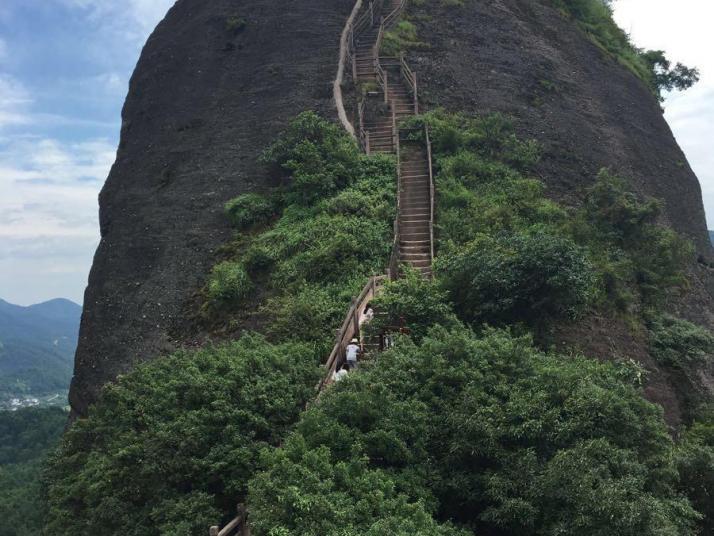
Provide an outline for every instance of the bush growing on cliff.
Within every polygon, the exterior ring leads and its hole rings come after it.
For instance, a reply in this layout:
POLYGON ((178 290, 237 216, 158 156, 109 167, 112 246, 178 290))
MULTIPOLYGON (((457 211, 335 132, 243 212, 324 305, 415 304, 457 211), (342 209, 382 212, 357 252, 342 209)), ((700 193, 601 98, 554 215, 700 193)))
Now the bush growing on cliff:
POLYGON ((361 155, 359 149, 352 139, 336 125, 324 120, 312 112, 306 112, 297 116, 278 140, 264 152, 262 160, 287 182, 286 202, 290 203, 309 204, 332 195, 353 183, 359 175, 361 155))
POLYGON ((249 499, 256 535, 385 534, 376 528, 399 521, 409 528, 417 518, 428 530, 422 534, 451 534, 454 529, 440 524, 451 518, 471 533, 511 535, 536 534, 652 534, 691 535, 696 513, 676 491, 677 475, 671 458, 672 444, 657 407, 646 402, 632 385, 625 383, 618 366, 585 359, 544 354, 534 349, 528 338, 517 338, 504 331, 491 331, 479 339, 463 327, 448 331, 438 327, 417 346, 404 339, 375 363, 326 393, 318 404, 308 410, 282 448, 264 455, 267 469, 251 481, 249 499))
POLYGON ((679 486, 680 491, 688 497, 694 506, 703 516, 699 524, 700 534, 714 534, 714 414, 709 407, 691 426, 684 430, 675 452, 675 461, 680 475, 679 486))
POLYGON ((420 273, 412 270, 407 270, 401 279, 387 283, 382 292, 373 302, 373 307, 380 311, 381 315, 376 317, 368 327, 375 333, 379 333, 383 327, 401 325, 402 321, 409 327, 413 340, 420 341, 427 333, 430 327, 436 325, 451 327, 458 324, 446 292, 433 280, 424 278, 420 273))
MULTIPOLYGON (((645 307, 655 307, 675 288, 686 284, 684 268, 692 256, 692 245, 672 230, 657 224, 663 206, 659 201, 640 198, 628 189, 626 181, 606 170, 600 171, 594 185, 587 191, 584 206, 577 210, 569 210, 548 199, 542 182, 527 176, 538 160, 540 151, 535 141, 524 142, 517 137, 510 120, 500 115, 482 117, 447 113, 437 110, 408 121, 405 126, 428 124, 433 142, 438 196, 438 243, 440 257, 459 248, 472 248, 477 240, 497 240, 501 234, 524 235, 543 232, 559 240, 571 240, 583 246, 582 253, 598 276, 589 303, 608 309, 629 312, 641 311, 645 307)), ((524 290, 531 283, 523 279, 524 290)))
POLYGON ((627 188, 626 181, 603 169, 599 174, 596 183, 589 189, 584 206, 570 224, 570 232, 582 243, 586 244, 594 252, 591 256, 603 272, 607 286, 605 295, 616 302, 633 300, 624 297, 630 292, 626 287, 633 287, 639 290, 642 299, 647 306, 654 306, 665 297, 670 289, 686 284, 684 268, 693 256, 693 247, 691 243, 671 230, 657 223, 662 207, 661 202, 651 199, 641 199, 627 188))
POLYGON ((649 325, 650 343, 650 350, 657 362, 663 365, 675 367, 706 363, 714 358, 714 334, 702 327, 682 319, 667 315, 662 315, 650 321, 649 325))
POLYGON ((338 309, 343 315, 352 297, 371 274, 384 272, 391 250, 396 188, 394 158, 383 155, 363 156, 352 138, 336 126, 309 111, 298 116, 278 139, 265 152, 263 159, 285 182, 273 195, 280 203, 251 195, 240 197, 232 203, 230 213, 237 228, 269 221, 270 225, 254 229, 234 243, 234 254, 230 260, 215 267, 206 291, 210 307, 203 309, 209 314, 219 312, 224 323, 233 311, 242 312, 251 296, 257 302, 251 308, 255 320, 267 322, 266 332, 278 340, 290 336, 291 331, 304 341, 316 336, 322 346, 326 335, 339 325, 338 309), (316 297, 326 308, 320 311, 310 302, 309 292, 317 290, 320 285, 326 285, 333 296, 324 301, 324 292, 317 292, 316 297), (262 288, 256 295, 248 294, 254 282, 262 288), (308 321, 302 330, 299 319, 308 321), (318 326, 317 318, 326 323, 318 326))
POLYGON ((236 501, 246 493, 247 483, 259 465, 258 454, 262 447, 278 444, 307 401, 312 399, 319 374, 318 359, 310 345, 294 343, 271 345, 258 335, 247 335, 236 343, 195 352, 182 352, 142 365, 106 388, 87 420, 76 422, 66 434, 53 458, 48 475, 50 509, 47 533, 59 536, 84 534, 193 536, 202 533, 234 509, 236 501))
POLYGON ((231 200, 226 204, 225 209, 232 224, 237 228, 243 230, 257 224, 262 224, 267 222, 275 213, 275 209, 272 202, 264 196, 254 193, 243 194, 231 200))
POLYGON ((240 263, 225 261, 215 266, 210 274, 208 286, 208 297, 213 303, 218 305, 241 304, 249 295, 254 287, 252 282, 243 265, 240 263))
POLYGON ((570 240, 544 232, 503 234, 494 238, 483 236, 463 247, 442 253, 437 261, 436 268, 443 286, 448 292, 461 318, 473 323, 508 324, 524 322, 534 326, 553 319, 576 318, 591 302, 596 281, 594 270, 583 250, 570 240))

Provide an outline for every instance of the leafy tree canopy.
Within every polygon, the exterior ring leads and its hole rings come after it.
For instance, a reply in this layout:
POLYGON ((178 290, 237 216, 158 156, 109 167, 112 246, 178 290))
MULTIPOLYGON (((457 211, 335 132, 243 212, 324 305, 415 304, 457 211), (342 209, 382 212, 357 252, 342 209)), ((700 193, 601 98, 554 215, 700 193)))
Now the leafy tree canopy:
POLYGON ((48 474, 50 511, 47 531, 54 535, 96 533, 110 535, 193 535, 203 533, 235 508, 236 500, 245 495, 248 480, 259 465, 258 454, 262 446, 277 445, 313 394, 319 376, 318 359, 309 345, 294 343, 271 345, 258 335, 246 335, 236 343, 194 352, 182 352, 142 365, 107 388, 87 420, 78 421, 65 435, 48 474))

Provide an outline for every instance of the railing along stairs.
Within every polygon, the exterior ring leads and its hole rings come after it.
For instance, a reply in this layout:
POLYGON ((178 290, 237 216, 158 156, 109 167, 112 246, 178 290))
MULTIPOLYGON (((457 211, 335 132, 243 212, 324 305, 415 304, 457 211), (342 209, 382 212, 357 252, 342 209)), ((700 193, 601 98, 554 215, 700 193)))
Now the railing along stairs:
MULTIPOLYGON (((372 276, 358 296, 354 298, 341 326, 336 333, 335 343, 325 365, 325 375, 316 387, 317 396, 333 383, 334 372, 345 362, 346 347, 353 338, 360 338, 361 333, 360 318, 362 312, 380 292, 387 280, 399 278, 401 229, 399 213, 402 207, 400 192, 402 191, 401 152, 400 130, 395 107, 391 105, 391 118, 392 138, 397 160, 397 217, 394 223, 394 239, 392 256, 390 260, 389 275, 372 276)), ((402 55, 398 58, 381 58, 379 54, 382 44, 385 32, 397 22, 408 0, 401 0, 398 6, 385 17, 381 17, 375 44, 373 48, 374 66, 378 82, 385 95, 385 102, 389 104, 389 74, 381 63, 388 62, 399 67, 402 80, 406 83, 413 97, 414 115, 419 114, 417 78, 402 55)), ((357 68, 355 52, 355 43, 358 34, 376 25, 378 15, 383 10, 385 0, 375 0, 368 5, 364 12, 353 24, 348 35, 348 60, 352 62, 353 80, 357 80, 357 68)), ((238 507, 238 515, 221 529, 217 526, 210 527, 209 536, 250 536, 247 509, 241 503, 238 507)), ((435 194, 432 167, 432 154, 429 130, 425 125, 424 134, 428 160, 430 208, 429 230, 431 247, 430 256, 432 263, 434 256, 434 204, 435 194)), ((359 140, 364 151, 370 155, 370 135, 364 124, 366 105, 363 99, 358 106, 358 114, 360 123, 359 140)))

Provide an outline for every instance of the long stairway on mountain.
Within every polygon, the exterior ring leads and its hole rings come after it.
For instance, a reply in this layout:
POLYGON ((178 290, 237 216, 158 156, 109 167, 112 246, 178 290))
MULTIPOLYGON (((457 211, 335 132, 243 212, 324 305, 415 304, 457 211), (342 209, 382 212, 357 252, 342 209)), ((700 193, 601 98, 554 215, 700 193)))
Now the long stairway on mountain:
MULTIPOLYGON (((384 34, 389 28, 388 24, 395 24, 405 4, 404 0, 388 0, 383 7, 383 13, 376 14, 381 24, 370 25, 354 37, 353 74, 358 85, 372 89, 372 95, 381 89, 375 100, 381 106, 370 106, 371 110, 378 110, 370 114, 364 112, 370 91, 363 91, 365 101, 360 106, 360 137, 363 148, 368 154, 375 153, 396 154, 398 159, 399 189, 398 220, 395 228, 397 239, 395 244, 398 266, 407 265, 427 276, 431 275, 433 256, 433 230, 434 190, 429 138, 425 130, 423 141, 401 141, 409 131, 400 127, 402 121, 418 114, 419 110, 416 76, 403 58, 384 57, 379 55, 384 34)), ((375 19, 373 3, 365 9, 370 10, 370 18, 375 19)))
MULTIPOLYGON (((335 344, 325 366, 325 374, 317 389, 319 394, 333 383, 333 375, 344 360, 345 348, 352 339, 361 337, 360 314, 379 293, 387 279, 398 277, 400 265, 408 265, 430 278, 433 258, 433 232, 434 190, 429 132, 427 128, 419 129, 400 128, 400 122, 419 113, 416 77, 403 58, 380 57, 379 52, 385 31, 397 22, 407 0, 377 0, 366 6, 352 29, 350 37, 353 79, 355 83, 369 88, 360 107, 360 142, 367 153, 393 154, 397 157, 398 205, 395 233, 394 256, 389 276, 373 276, 354 300, 337 335, 335 344), (377 105, 369 118, 364 112, 369 94, 376 94, 377 105)), ((251 536, 247 510, 240 503, 237 516, 221 529, 217 526, 210 527, 209 536, 251 536)))

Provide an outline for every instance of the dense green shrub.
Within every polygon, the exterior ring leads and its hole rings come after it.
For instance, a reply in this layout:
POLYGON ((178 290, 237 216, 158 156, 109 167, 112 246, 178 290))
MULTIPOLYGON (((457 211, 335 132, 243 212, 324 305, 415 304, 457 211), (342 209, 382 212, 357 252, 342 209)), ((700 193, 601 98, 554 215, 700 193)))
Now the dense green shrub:
POLYGON ((518 171, 529 170, 540 158, 540 148, 534 140, 523 141, 518 138, 511 120, 499 113, 479 116, 464 113, 458 114, 450 114, 440 108, 431 112, 403 122, 405 127, 419 127, 425 123, 429 126, 434 151, 442 156, 455 154, 461 151, 469 151, 491 163, 501 162, 511 166, 518 171))
MULTIPOLYGON (((255 534, 384 534, 373 529, 388 520, 403 518, 407 527, 415 515, 432 514, 436 520, 453 519, 476 534, 522 535, 527 534, 629 535, 650 534, 691 535, 696 514, 676 492, 677 476, 671 457, 672 444, 657 407, 646 402, 615 365, 537 352, 527 338, 516 338, 503 331, 488 332, 481 340, 462 327, 451 331, 438 328, 418 346, 404 340, 373 364, 329 391, 303 417, 283 448, 266 454, 267 470, 251 481, 249 503, 255 519, 255 534)), ((441 534, 432 523, 427 533, 441 534)))
POLYGON ((416 26, 412 22, 405 20, 401 20, 392 29, 385 32, 380 53, 386 56, 397 56, 409 50, 424 48, 429 46, 425 43, 421 42, 418 38, 416 26))
POLYGON ((703 364, 714 359, 714 334, 704 328, 690 322, 666 314, 657 317, 649 322, 650 344, 651 353, 658 363, 669 366, 678 367, 696 364, 703 364))
POLYGON ((225 209, 233 225, 239 229, 246 229, 254 225, 265 223, 274 215, 275 209, 272 202, 264 196, 254 193, 247 193, 239 196, 231 200, 226 204, 225 209))
POLYGON ((54 535, 100 534, 111 535, 200 535, 234 509, 236 501, 245 494, 248 480, 259 466, 258 453, 265 446, 278 444, 288 428, 298 417, 306 402, 312 398, 319 375, 318 361, 310 345, 295 343, 271 345, 258 335, 247 335, 236 343, 195 352, 182 352, 140 366, 105 389, 98 404, 91 411, 88 419, 76 422, 64 437, 49 472, 50 513, 47 532, 54 535))
POLYGON ((243 264, 235 262, 225 261, 214 267, 210 275, 207 290, 209 300, 216 304, 241 304, 249 295, 253 289, 253 284, 243 264))
POLYGON ((287 181, 288 188, 286 198, 288 203, 310 204, 333 194, 354 182, 360 170, 359 162, 361 158, 359 149, 352 139, 336 125, 329 122, 310 112, 304 112, 292 121, 288 128, 278 140, 265 151, 262 159, 287 181))
POLYGON ((41 475, 46 457, 51 449, 55 447, 67 422, 68 416, 67 412, 60 408, 26 408, 14 412, 8 411, 0 411, 0 536, 17 536, 29 534, 40 534, 45 521, 46 512, 41 475))
POLYGON ((651 199, 642 200, 628 189, 625 181, 606 170, 602 170, 593 186, 588 190, 584 206, 570 223, 570 232, 582 243, 587 244, 593 253, 591 257, 602 271, 608 298, 626 303, 631 300, 627 287, 635 287, 639 290, 646 305, 656 305, 671 288, 686 284, 684 268, 693 257, 693 247, 691 243, 670 229, 659 225, 657 221, 662 208, 661 202, 651 199))
POLYGON ((278 340, 294 340, 310 342, 319 345, 322 355, 328 355, 334 342, 334 331, 327 326, 339 326, 345 317, 346 307, 352 297, 359 293, 364 285, 364 280, 360 278, 350 285, 336 284, 322 284, 312 283, 301 286, 293 293, 271 298, 260 311, 272 320, 268 330, 270 336, 278 340))
POLYGON ((359 274, 381 273, 386 263, 383 259, 388 258, 390 250, 391 226, 384 222, 357 216, 318 214, 308 218, 296 220, 285 218, 272 229, 255 238, 254 242, 269 251, 269 257, 277 259, 271 276, 274 284, 280 287, 304 281, 313 282, 334 282, 348 280, 359 274))
POLYGON ((381 313, 371 323, 369 327, 377 333, 386 326, 400 326, 402 321, 410 329, 413 339, 418 341, 425 336, 431 326, 440 325, 450 327, 458 323, 445 291, 438 286, 433 280, 425 278, 418 272, 407 269, 401 279, 387 283, 382 292, 374 301, 372 306, 381 313))
POLYGON ((679 474, 679 488, 690 500, 692 504, 703 516, 700 522, 700 534, 714 534, 714 417, 710 409, 683 432, 675 452, 675 461, 679 474))
MULTIPOLYGON (((625 181, 606 170, 600 172, 593 186, 586 192, 584 206, 577 210, 569 210, 546 198, 545 184, 527 175, 539 159, 540 151, 536 142, 519 140, 510 121, 502 115, 472 116, 437 110, 406 122, 406 126, 428 125, 433 143, 436 168, 438 253, 442 257, 458 249, 478 249, 477 243, 485 240, 498 241, 500 235, 529 235, 542 232, 561 241, 573 240, 584 247, 582 251, 598 278, 590 302, 600 308, 638 314, 644 307, 657 306, 675 288, 686 284, 684 268, 692 258, 693 249, 690 243, 671 230, 658 224, 663 203, 650 199, 641 199, 629 190, 625 181)), ((526 293, 533 291, 526 277, 522 281, 526 293)), ((420 130, 413 137, 423 136, 420 130)))
POLYGON ((590 304, 594 293, 595 273, 583 250, 569 239, 545 232, 503 234, 494 238, 482 236, 465 246, 445 252, 437 260, 436 269, 442 283, 461 318, 472 323, 506 324, 524 322, 535 325, 554 319, 575 318, 590 304))

